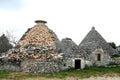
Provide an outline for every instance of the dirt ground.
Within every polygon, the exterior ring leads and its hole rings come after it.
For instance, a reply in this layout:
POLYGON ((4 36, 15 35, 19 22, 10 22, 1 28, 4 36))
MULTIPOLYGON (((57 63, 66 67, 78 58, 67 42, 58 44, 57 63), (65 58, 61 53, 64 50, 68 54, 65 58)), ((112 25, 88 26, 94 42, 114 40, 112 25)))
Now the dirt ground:
MULTIPOLYGON (((58 78, 50 78, 50 79, 49 78, 27 78, 27 79, 21 79, 21 80, 120 80, 120 77, 90 77, 91 78, 79 79, 79 78, 73 78, 73 77, 64 78, 64 79, 58 79, 58 78)), ((0 80, 9 80, 9 79, 0 79, 0 80)), ((11 80, 11 79, 10 79, 11 80)))
POLYGON ((120 77, 118 76, 119 77, 115 76, 117 77, 112 77, 108 76, 110 77, 93 77, 82 79, 70 77, 62 79, 54 78, 49 78, 51 79, 47 78, 35 78, 29 79, 31 78, 23 79, 24 80, 120 80, 120 77))

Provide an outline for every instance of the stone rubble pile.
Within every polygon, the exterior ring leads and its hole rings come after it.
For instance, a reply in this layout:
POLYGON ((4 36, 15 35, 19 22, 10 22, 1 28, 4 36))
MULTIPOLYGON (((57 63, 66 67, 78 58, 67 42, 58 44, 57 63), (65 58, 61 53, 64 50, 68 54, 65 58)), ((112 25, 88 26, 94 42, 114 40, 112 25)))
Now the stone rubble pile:
POLYGON ((28 30, 22 37, 16 46, 16 47, 19 51, 16 52, 23 55, 20 55, 24 58, 37 59, 42 59, 49 58, 53 57, 53 54, 60 53, 62 52, 62 49, 61 44, 55 33, 51 30, 45 25, 46 22, 44 21, 38 20, 34 22, 38 23, 33 27, 29 29, 28 30))
POLYGON ((39 20, 38 20, 34 22, 38 23, 33 27, 29 29, 28 30, 22 37, 19 41, 15 47, 15 48, 9 50, 8 52, 4 53, 0 59, 0 69, 3 70, 8 70, 17 71, 16 69, 18 69, 18 71, 33 72, 34 73, 54 72, 58 72, 60 70, 58 61, 57 63, 56 61, 55 63, 56 59, 60 59, 62 56, 58 54, 62 52, 62 49, 61 44, 55 33, 51 30, 44 24, 47 22, 39 20), (47 61, 50 60, 50 62, 47 61))
POLYGON ((35 26, 27 31, 25 35, 25 36, 22 37, 19 43, 19 44, 23 46, 31 44, 38 44, 43 46, 44 47, 49 45, 50 46, 54 46, 55 45, 54 42, 54 36, 53 35, 49 33, 48 28, 45 26, 37 26, 39 25, 35 26))

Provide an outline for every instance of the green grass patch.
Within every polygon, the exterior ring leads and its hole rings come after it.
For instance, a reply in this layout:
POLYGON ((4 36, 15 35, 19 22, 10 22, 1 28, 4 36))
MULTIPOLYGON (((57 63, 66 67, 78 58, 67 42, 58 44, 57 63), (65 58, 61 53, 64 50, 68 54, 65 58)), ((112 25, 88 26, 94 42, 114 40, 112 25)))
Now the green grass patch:
POLYGON ((0 71, 0 78, 8 78, 10 76, 10 72, 8 71, 2 70, 4 71, 0 71))
POLYGON ((70 69, 61 71, 57 73, 54 73, 42 74, 38 76, 49 78, 59 78, 72 77, 86 78, 90 77, 91 76, 103 76, 105 74, 109 74, 107 73, 112 74, 116 74, 114 73, 119 74, 120 74, 120 67, 110 67, 112 68, 108 67, 102 67, 104 66, 98 67, 94 66, 92 67, 88 67, 84 69, 77 70, 75 69, 70 69))
POLYGON ((41 77, 50 78, 60 78, 73 77, 84 78, 88 78, 92 76, 102 76, 106 74, 119 74, 120 76, 120 67, 119 66, 115 67, 106 67, 100 66, 102 67, 91 66, 93 67, 88 67, 84 69, 78 69, 80 70, 72 69, 64 70, 57 73, 51 73, 37 74, 30 73, 16 72, 4 71, 0 71, 0 79, 3 78, 13 80, 20 80, 28 78, 37 78, 41 77))

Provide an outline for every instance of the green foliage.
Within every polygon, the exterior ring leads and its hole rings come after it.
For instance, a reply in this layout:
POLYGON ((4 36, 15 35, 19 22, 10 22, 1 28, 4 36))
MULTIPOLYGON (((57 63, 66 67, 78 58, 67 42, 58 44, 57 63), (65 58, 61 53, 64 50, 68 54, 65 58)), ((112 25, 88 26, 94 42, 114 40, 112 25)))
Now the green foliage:
POLYGON ((115 54, 111 56, 113 58, 120 57, 120 54, 115 54))
POLYGON ((115 43, 114 42, 110 42, 109 45, 114 49, 116 49, 117 48, 115 43))
POLYGON ((108 66, 114 66, 114 65, 118 66, 120 64, 114 63, 116 62, 112 62, 107 65, 108 66))

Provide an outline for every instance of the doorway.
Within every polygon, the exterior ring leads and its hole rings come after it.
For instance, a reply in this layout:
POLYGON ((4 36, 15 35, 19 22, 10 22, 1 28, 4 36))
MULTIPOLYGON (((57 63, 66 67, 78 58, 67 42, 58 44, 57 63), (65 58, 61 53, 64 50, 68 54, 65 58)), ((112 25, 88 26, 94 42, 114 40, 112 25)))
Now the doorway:
POLYGON ((97 54, 97 61, 101 61, 101 55, 99 54, 97 54))
POLYGON ((75 69, 80 69, 81 67, 81 60, 77 59, 75 61, 75 69))

